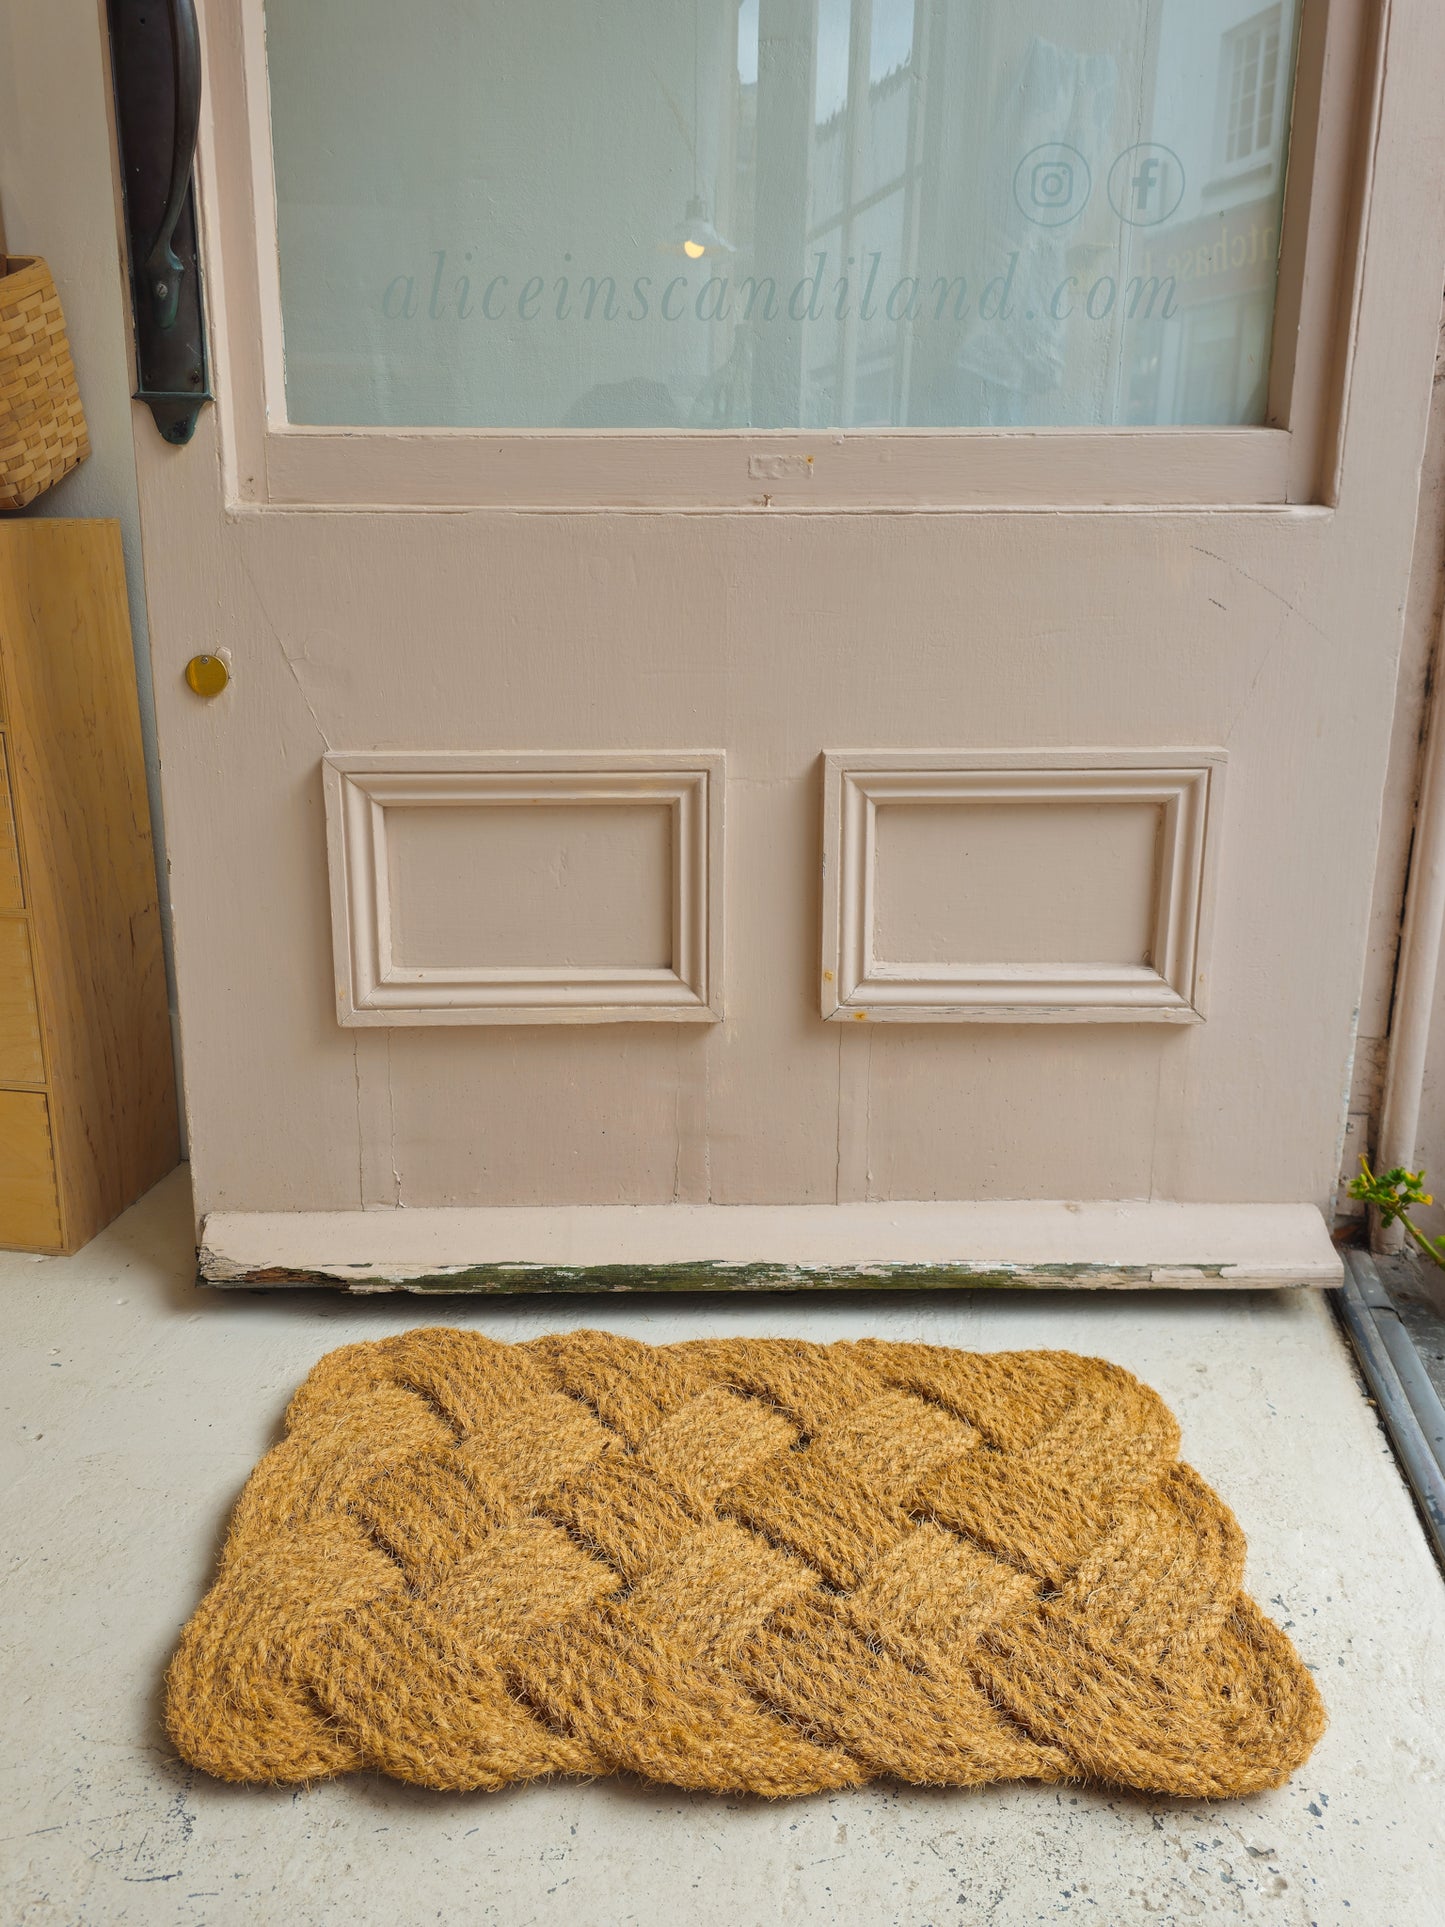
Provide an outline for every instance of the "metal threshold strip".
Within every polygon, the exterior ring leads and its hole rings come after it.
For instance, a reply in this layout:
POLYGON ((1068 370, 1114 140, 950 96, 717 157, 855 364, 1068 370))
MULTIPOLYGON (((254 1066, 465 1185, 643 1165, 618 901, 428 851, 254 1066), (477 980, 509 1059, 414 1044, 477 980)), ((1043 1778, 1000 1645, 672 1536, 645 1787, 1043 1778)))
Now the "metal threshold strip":
POLYGON ((1441 1565, 1445 1568, 1445 1409, 1368 1252, 1352 1249, 1345 1252, 1345 1277, 1336 1295, 1339 1312, 1441 1565))

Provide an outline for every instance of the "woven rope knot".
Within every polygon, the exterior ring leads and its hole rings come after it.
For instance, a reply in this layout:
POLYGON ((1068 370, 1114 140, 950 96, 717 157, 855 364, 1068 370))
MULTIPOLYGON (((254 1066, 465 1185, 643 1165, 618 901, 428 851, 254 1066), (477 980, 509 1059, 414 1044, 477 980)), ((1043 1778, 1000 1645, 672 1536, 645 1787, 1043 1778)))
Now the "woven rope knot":
POLYGON ((255 1470, 236 1509, 216 1582, 186 1629, 168 1675, 168 1729, 184 1757, 223 1779, 302 1781, 366 1766, 440 1789, 492 1788, 549 1773, 633 1772, 678 1786, 784 1795, 845 1787, 882 1775, 917 1783, 1095 1779, 1166 1794, 1218 1797, 1280 1784, 1307 1756, 1324 1725, 1319 1695, 1289 1641, 1241 1591, 1244 1543, 1230 1512, 1178 1457, 1178 1426, 1158 1398, 1119 1367, 1063 1353, 980 1355, 914 1344, 712 1340, 657 1347, 591 1331, 509 1345, 441 1328, 342 1349, 321 1360, 291 1402, 286 1437, 255 1470))

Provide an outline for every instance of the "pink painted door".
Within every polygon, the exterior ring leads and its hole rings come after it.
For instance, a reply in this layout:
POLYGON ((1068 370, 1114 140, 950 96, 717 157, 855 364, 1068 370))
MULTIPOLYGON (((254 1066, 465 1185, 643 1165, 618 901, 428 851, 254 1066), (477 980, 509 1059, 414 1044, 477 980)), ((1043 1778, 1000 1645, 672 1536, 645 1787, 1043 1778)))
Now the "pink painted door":
POLYGON ((1328 1205, 1336 1178, 1445 246, 1438 73, 1445 21, 1425 0, 1108 0, 654 0, 519 7, 496 0, 206 0, 201 199, 219 401, 183 451, 138 428, 195 1184, 200 1215, 1055 1200, 1328 1205), (182 670, 200 652, 228 664, 224 693, 196 696, 182 670))

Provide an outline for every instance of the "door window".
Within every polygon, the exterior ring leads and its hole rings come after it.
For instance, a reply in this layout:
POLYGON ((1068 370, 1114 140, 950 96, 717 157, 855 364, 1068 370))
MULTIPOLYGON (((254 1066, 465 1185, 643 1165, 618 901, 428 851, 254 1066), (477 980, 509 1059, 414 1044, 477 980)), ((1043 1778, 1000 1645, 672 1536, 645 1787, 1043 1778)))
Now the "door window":
POLYGON ((288 418, 295 425, 582 430, 913 429, 1257 425, 1265 423, 1298 0, 1261 12, 1250 0, 579 0, 265 0, 288 418))

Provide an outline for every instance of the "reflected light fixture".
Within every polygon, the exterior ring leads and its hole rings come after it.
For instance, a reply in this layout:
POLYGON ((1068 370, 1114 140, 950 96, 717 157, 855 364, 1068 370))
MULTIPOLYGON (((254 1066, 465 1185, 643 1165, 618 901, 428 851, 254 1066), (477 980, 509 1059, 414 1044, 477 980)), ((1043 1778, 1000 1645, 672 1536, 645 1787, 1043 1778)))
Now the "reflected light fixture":
POLYGON ((700 35, 698 3, 694 0, 693 95, 693 121, 690 135, 675 107, 674 113, 688 143, 693 163, 693 190, 683 218, 664 245, 664 251, 681 254, 691 261, 702 260, 706 255, 731 254, 737 250, 719 232, 712 220, 701 191, 697 145, 700 125, 699 46, 700 35))
POLYGON ((679 251, 690 260, 699 260, 709 254, 731 254, 736 251, 729 242, 723 238, 709 217, 706 204, 700 195, 695 193, 689 200, 684 219, 674 231, 672 239, 672 251, 679 251))

